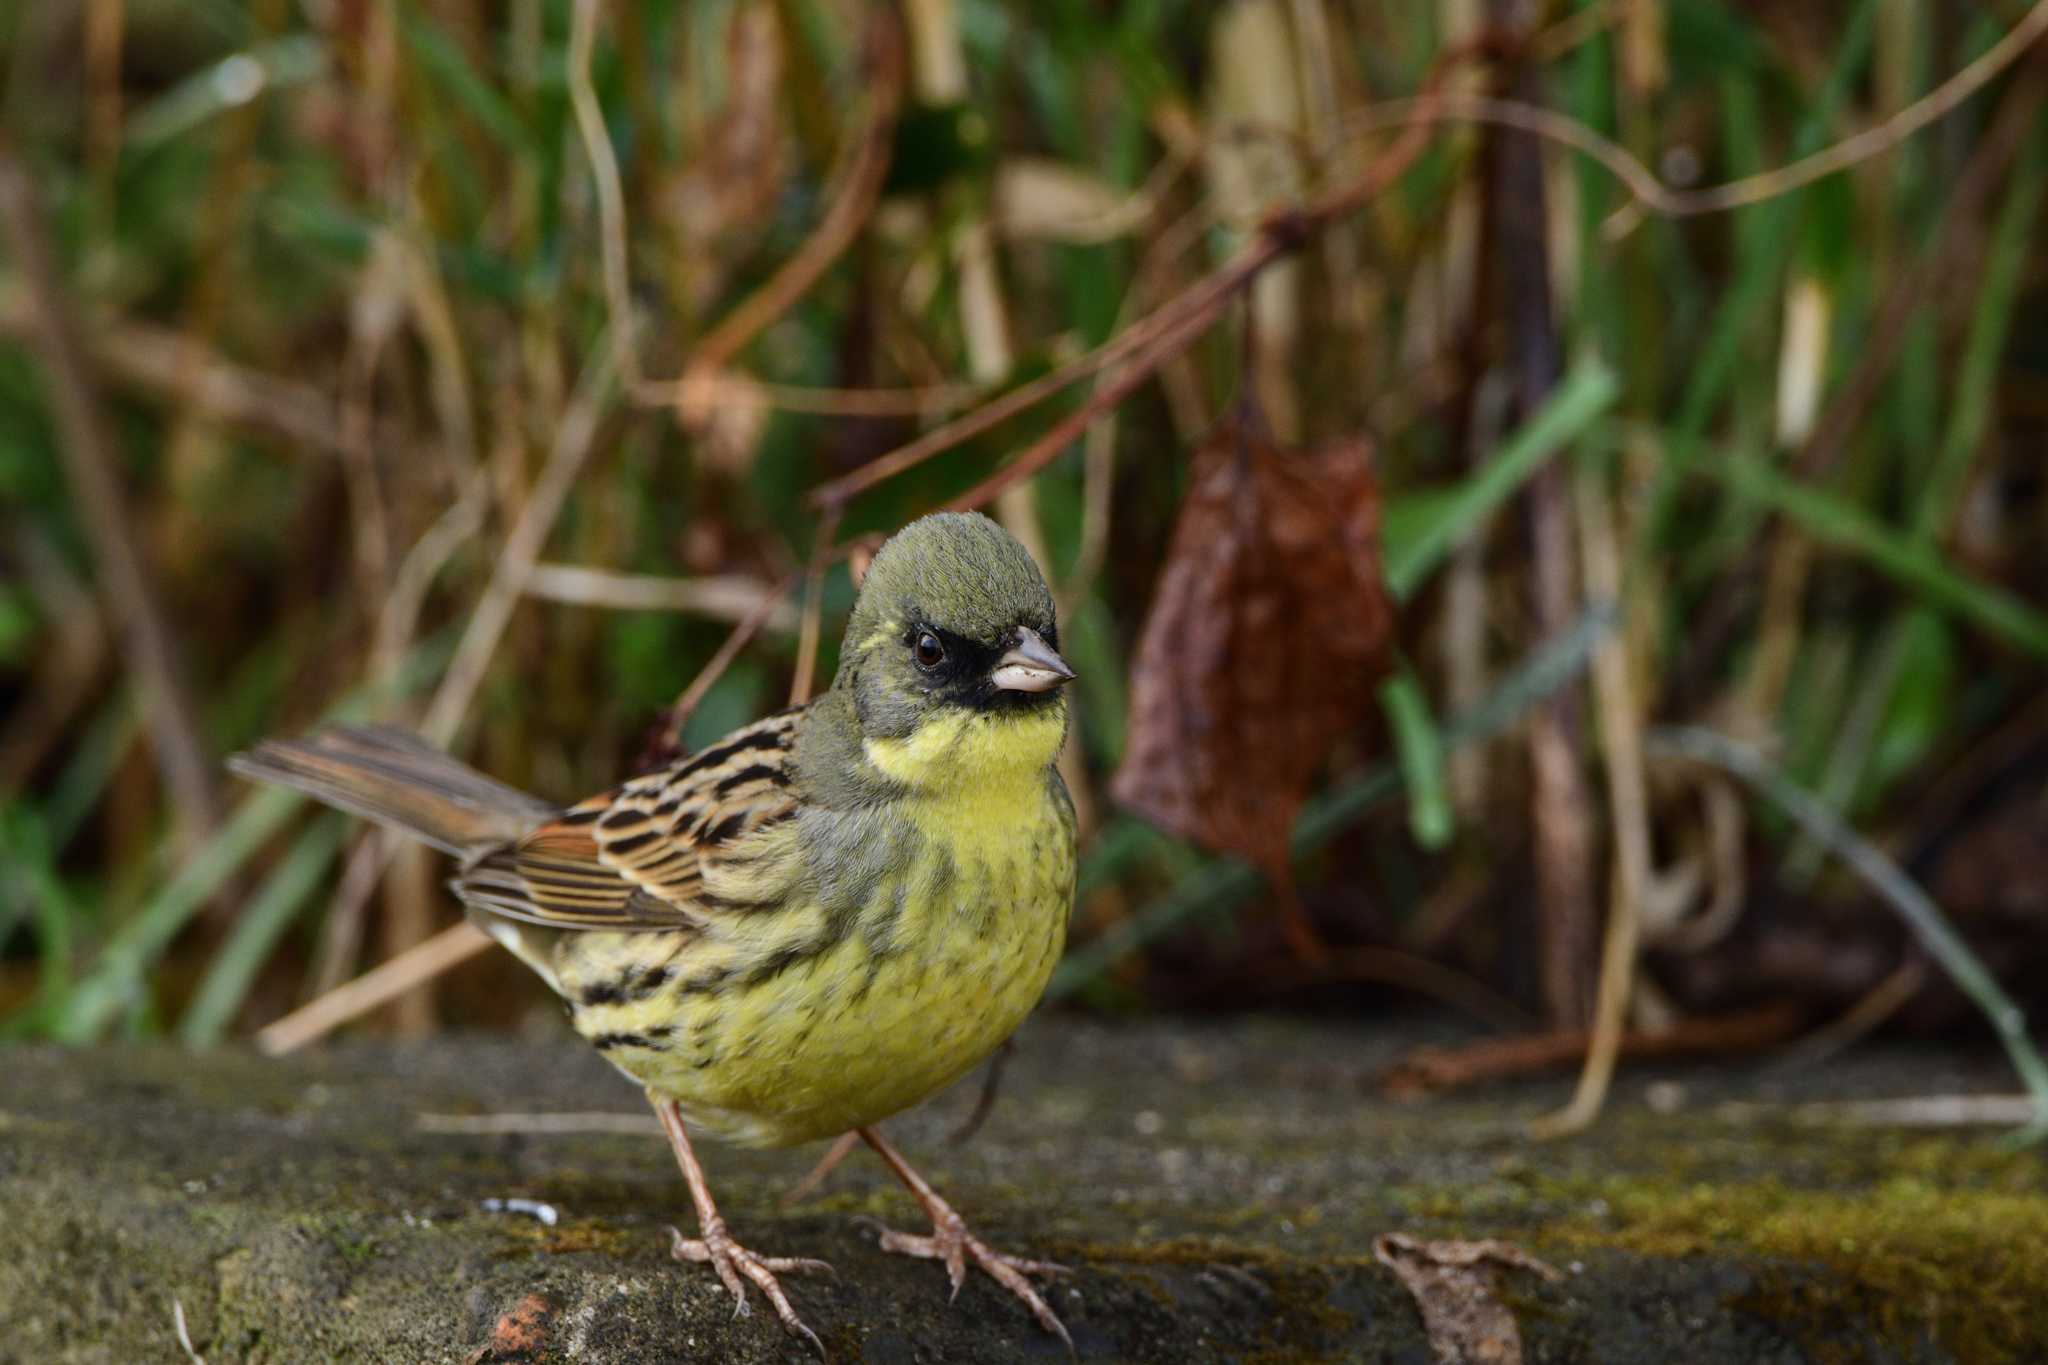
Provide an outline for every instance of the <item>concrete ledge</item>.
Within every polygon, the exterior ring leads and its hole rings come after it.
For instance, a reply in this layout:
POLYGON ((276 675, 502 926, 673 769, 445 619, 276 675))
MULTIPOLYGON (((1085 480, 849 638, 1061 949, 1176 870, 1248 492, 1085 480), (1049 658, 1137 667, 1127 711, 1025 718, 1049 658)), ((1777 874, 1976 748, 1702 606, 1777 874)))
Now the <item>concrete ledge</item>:
MULTIPOLYGON (((1721 1100, 1899 1095, 2005 1085, 1993 1058, 1964 1073, 1946 1054, 1876 1049, 1795 1083, 1751 1069, 1631 1075, 1602 1129, 1580 1142, 1532 1147, 1515 1122, 1562 1097, 1562 1085, 1527 1085, 1413 1107, 1386 1104, 1366 1082, 1417 1030, 1277 1021, 1111 1026, 1053 1018, 1028 1030, 994 1119, 968 1146, 943 1143, 972 1097, 958 1092, 891 1126, 899 1142, 992 1244, 1075 1266, 1052 1296, 1087 1361, 1431 1360, 1418 1312, 1369 1250, 1378 1232, 1510 1238, 1568 1273, 1504 1281, 1532 1362, 1994 1361, 2048 1349, 2048 1163, 2039 1152, 2007 1153, 1986 1136, 1825 1130, 1720 1114, 1721 1100), (1652 1113, 1643 1086, 1655 1078, 1683 1087, 1676 1112, 1652 1113)), ((638 1095, 577 1043, 456 1039, 411 1046, 354 1043, 277 1063, 242 1052, 14 1047, 0 1052, 0 1363, 180 1361, 173 1302, 209 1364, 331 1361, 783 1362, 810 1358, 763 1308, 741 1320, 707 1269, 670 1262, 664 1225, 689 1219, 686 1195, 654 1131, 549 1135, 428 1131, 421 1115, 596 1111, 637 1116, 638 1095), (540 1200, 559 1212, 554 1226, 485 1201, 540 1200)), ((866 1154, 855 1155, 812 1200, 781 1213, 775 1200, 818 1155, 705 1149, 715 1193, 741 1241, 767 1253, 825 1257, 839 1277, 790 1281, 799 1308, 841 1361, 1060 1361, 1065 1353, 1009 1298, 977 1276, 950 1305, 938 1267, 880 1254, 862 1216, 920 1231, 913 1207, 866 1154)))

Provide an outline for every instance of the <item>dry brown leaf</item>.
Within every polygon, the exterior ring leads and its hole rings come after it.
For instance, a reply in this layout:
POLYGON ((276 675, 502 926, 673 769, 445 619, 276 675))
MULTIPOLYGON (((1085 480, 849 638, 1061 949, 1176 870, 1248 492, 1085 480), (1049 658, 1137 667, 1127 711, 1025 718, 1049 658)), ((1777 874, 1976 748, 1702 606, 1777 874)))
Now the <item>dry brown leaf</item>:
POLYGON ((1255 863, 1288 895, 1288 838, 1297 813, 1333 745, 1352 733, 1373 706, 1374 686, 1385 668, 1393 617, 1378 562, 1378 494, 1365 443, 1355 440, 1304 452, 1278 450, 1255 421, 1230 419, 1200 451, 1134 662, 1127 753, 1111 788, 1116 799, 1168 830, 1255 863))
POLYGON ((1553 1281, 1561 1278, 1558 1270, 1504 1241, 1426 1241, 1391 1232, 1374 1240, 1374 1256, 1393 1271, 1418 1306, 1438 1365, 1520 1365, 1524 1357, 1515 1317, 1494 1293, 1496 1268, 1525 1269, 1553 1281))

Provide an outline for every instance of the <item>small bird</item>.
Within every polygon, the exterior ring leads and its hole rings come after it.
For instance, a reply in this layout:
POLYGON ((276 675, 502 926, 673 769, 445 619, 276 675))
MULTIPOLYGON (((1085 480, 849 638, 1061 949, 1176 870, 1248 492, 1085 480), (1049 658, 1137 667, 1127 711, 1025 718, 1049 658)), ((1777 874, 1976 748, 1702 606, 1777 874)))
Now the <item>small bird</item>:
POLYGON ((402 730, 338 727, 297 740, 264 742, 229 761, 235 772, 295 789, 423 840, 459 860, 450 885, 471 919, 534 970, 567 1003, 575 1029, 645 1091, 675 1152, 699 1216, 696 1238, 671 1229, 677 1259, 710 1264, 744 1316, 748 1281, 770 1301, 787 1329, 824 1348, 792 1307, 777 1274, 826 1268, 820 1261, 760 1255, 736 1242, 716 1206, 691 1143, 693 1130, 749 1146, 785 1146, 856 1131, 907 1187, 933 1221, 929 1235, 884 1232, 882 1249, 942 1261, 956 1295, 972 1262, 1023 1300, 1040 1324, 1072 1345, 1065 1328, 1028 1277, 1062 1268, 991 1250, 875 1127, 948 1085, 1001 1045, 1035 1006, 1063 949, 1077 871, 1074 806, 1054 765, 1069 728, 1064 686, 1075 675, 1059 653, 1053 600, 1036 565, 1016 539, 982 515, 945 513, 911 522, 876 552, 851 613, 833 686, 810 703, 765 717, 674 765, 562 809, 488 778, 402 730))

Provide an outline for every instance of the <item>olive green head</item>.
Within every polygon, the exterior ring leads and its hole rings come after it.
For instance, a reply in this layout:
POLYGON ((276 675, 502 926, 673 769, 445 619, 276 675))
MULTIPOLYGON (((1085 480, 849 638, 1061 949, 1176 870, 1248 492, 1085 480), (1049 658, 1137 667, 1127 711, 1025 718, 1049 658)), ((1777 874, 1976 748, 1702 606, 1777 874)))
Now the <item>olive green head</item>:
POLYGON ((1058 635, 1052 598, 1041 573, 1023 546, 998 524, 979 514, 940 513, 912 522, 881 546, 868 569, 846 632, 834 687, 852 694, 862 733, 871 738, 908 736, 926 718, 941 713, 1025 714, 1062 708, 1061 687, 1075 675, 1057 653, 1058 635))

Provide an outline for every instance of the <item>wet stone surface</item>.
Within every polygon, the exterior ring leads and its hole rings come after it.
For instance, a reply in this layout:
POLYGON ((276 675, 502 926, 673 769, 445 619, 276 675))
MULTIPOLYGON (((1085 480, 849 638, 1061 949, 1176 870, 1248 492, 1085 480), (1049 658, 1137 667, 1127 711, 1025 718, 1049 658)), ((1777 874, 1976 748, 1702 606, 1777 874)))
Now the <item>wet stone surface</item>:
MULTIPOLYGON (((974 1081, 890 1126, 892 1136, 996 1247, 1073 1266, 1049 1294, 1087 1361, 1431 1361, 1419 1313, 1371 1250, 1375 1235, 1508 1239, 1564 1272, 1556 1282, 1507 1271, 1499 1281, 1533 1363, 2048 1360, 2048 1155, 2000 1148, 1992 1134, 1826 1129, 1724 1109, 1726 1102, 1880 1097, 2009 1087, 1994 1059, 1876 1045, 1819 1071, 1783 1073, 1755 1064, 1625 1073, 1608 1118, 1584 1139, 1535 1146, 1518 1125, 1565 1096, 1563 1079, 1405 1105, 1378 1098, 1371 1077, 1409 1046, 1456 1037, 1456 1026, 1256 1020, 1111 1024, 1052 1018, 1028 1028, 989 1126, 967 1146, 943 1140, 972 1102, 974 1081)), ((667 1224, 691 1224, 685 1189, 634 1090, 578 1044, 458 1039, 413 1046, 352 1042, 279 1062, 236 1051, 0 1049, 0 1362, 184 1361, 174 1314, 206 1361, 796 1362, 811 1358, 762 1305, 742 1319, 707 1268, 669 1260, 667 1224), (628 1132, 447 1132, 483 1114, 594 1112, 624 1115, 628 1132), (557 1217, 490 1209, 492 1201, 535 1200, 557 1217)), ((745 1152, 705 1145, 706 1168, 736 1237, 759 1252, 829 1259, 838 1277, 785 1280, 798 1308, 841 1362, 1061 1361, 1066 1353, 1019 1305, 978 1274, 951 1303, 940 1267, 879 1252, 875 1223, 923 1232, 915 1207, 866 1152, 854 1155, 815 1195, 784 1211, 777 1202, 821 1151, 745 1152)))

